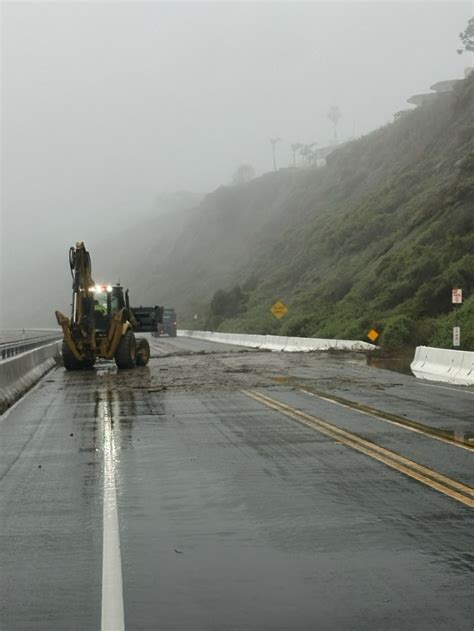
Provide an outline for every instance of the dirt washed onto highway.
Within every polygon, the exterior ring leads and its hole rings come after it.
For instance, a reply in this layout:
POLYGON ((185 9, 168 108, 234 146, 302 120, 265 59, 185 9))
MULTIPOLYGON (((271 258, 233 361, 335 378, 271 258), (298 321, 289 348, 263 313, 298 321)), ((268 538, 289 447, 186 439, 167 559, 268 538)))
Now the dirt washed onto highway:
POLYGON ((122 401, 134 400, 144 395, 149 401, 160 402, 162 395, 175 394, 214 396, 263 389, 284 388, 288 391, 302 392, 329 398, 337 404, 386 415, 399 424, 420 423, 443 435, 459 441, 470 441, 473 437, 472 388, 457 388, 456 397, 445 397, 450 390, 439 384, 428 384, 408 375, 368 365, 366 353, 330 352, 288 353, 255 350, 189 338, 164 338, 150 338, 151 358, 149 365, 131 370, 118 370, 113 362, 98 361, 94 371, 86 371, 79 381, 75 373, 68 373, 59 389, 75 387, 75 383, 89 382, 92 388, 99 388, 118 392, 122 401))
MULTIPOLYGON (((164 355, 153 354, 148 366, 129 371, 117 371, 114 365, 107 362, 97 363, 96 368, 99 374, 108 375, 113 379, 116 388, 121 389, 144 390, 153 393, 167 390, 193 392, 199 390, 237 390, 255 387, 264 387, 274 382, 270 376, 260 374, 261 368, 258 362, 251 361, 255 352, 240 352, 231 353, 219 351, 213 352, 209 351, 193 352, 172 351, 164 355)), ((268 357, 271 353, 265 353, 268 357)))
MULTIPOLYGON (((330 390, 335 388, 344 390, 345 386, 358 385, 363 388, 377 387, 373 369, 367 368, 365 355, 354 353, 283 353, 257 350, 203 342, 197 344, 195 340, 187 340, 185 349, 182 340, 171 340, 164 338, 151 343, 152 356, 149 365, 135 370, 119 372, 111 362, 97 362, 96 369, 100 375, 109 374, 114 383, 114 387, 154 392, 167 391, 228 390, 232 391, 252 388, 273 386, 277 383, 292 385, 310 385, 330 390), (341 374, 341 366, 345 366, 344 375, 341 374), (189 349, 190 341, 195 348, 189 349)), ((393 381, 400 381, 399 376, 389 374, 389 379, 385 381, 385 388, 393 381)))

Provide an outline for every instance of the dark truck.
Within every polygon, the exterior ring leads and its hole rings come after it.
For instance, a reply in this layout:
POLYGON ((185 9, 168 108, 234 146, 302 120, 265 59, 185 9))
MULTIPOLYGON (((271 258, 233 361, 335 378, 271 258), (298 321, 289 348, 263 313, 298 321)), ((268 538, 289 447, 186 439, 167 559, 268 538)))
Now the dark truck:
POLYGON ((163 308, 162 319, 161 323, 159 325, 159 334, 165 334, 171 337, 176 337, 177 333, 177 323, 176 312, 174 308, 163 308))
POLYGON ((158 331, 161 325, 163 316, 163 308, 158 306, 148 307, 143 307, 141 304, 140 307, 132 307, 131 309, 136 323, 134 329, 137 333, 144 332, 154 332, 158 331))

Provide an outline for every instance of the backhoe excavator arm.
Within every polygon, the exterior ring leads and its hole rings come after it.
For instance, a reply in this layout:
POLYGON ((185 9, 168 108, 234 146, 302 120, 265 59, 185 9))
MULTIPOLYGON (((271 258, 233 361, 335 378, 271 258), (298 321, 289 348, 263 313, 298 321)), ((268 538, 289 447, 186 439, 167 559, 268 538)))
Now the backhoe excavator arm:
POLYGON ((56 310, 56 318, 63 331, 65 340, 76 359, 82 360, 88 351, 95 352, 94 317, 94 295, 91 290, 95 285, 91 275, 91 261, 89 253, 86 249, 84 242, 78 241, 69 251, 69 263, 73 282, 72 310, 70 319, 56 310))
POLYGON ((88 318, 93 310, 93 298, 91 295, 90 289, 96 285, 91 275, 91 261, 89 252, 86 250, 84 242, 78 241, 75 246, 70 248, 69 253, 69 261, 73 282, 73 299, 72 322, 78 325, 84 316, 88 318))

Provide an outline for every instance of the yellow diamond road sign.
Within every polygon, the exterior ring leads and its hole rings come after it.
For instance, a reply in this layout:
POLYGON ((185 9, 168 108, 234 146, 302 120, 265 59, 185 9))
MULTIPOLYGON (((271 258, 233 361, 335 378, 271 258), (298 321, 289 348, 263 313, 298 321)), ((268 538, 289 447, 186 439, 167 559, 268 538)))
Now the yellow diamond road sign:
POLYGON ((379 336, 379 334, 375 329, 371 329, 368 333, 367 336, 373 343, 376 341, 379 336))
POLYGON ((279 319, 280 319, 286 315, 288 311, 288 309, 285 304, 281 301, 277 301, 271 308, 271 311, 273 315, 279 319))

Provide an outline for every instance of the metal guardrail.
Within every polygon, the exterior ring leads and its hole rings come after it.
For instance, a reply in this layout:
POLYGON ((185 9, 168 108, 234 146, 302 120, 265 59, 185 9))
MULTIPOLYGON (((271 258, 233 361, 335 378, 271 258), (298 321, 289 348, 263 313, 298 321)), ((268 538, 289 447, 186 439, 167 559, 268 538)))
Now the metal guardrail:
POLYGON ((19 329, 15 330, 0 330, 0 360, 4 360, 29 350, 33 349, 62 338, 62 332, 57 330, 49 329, 19 329))

